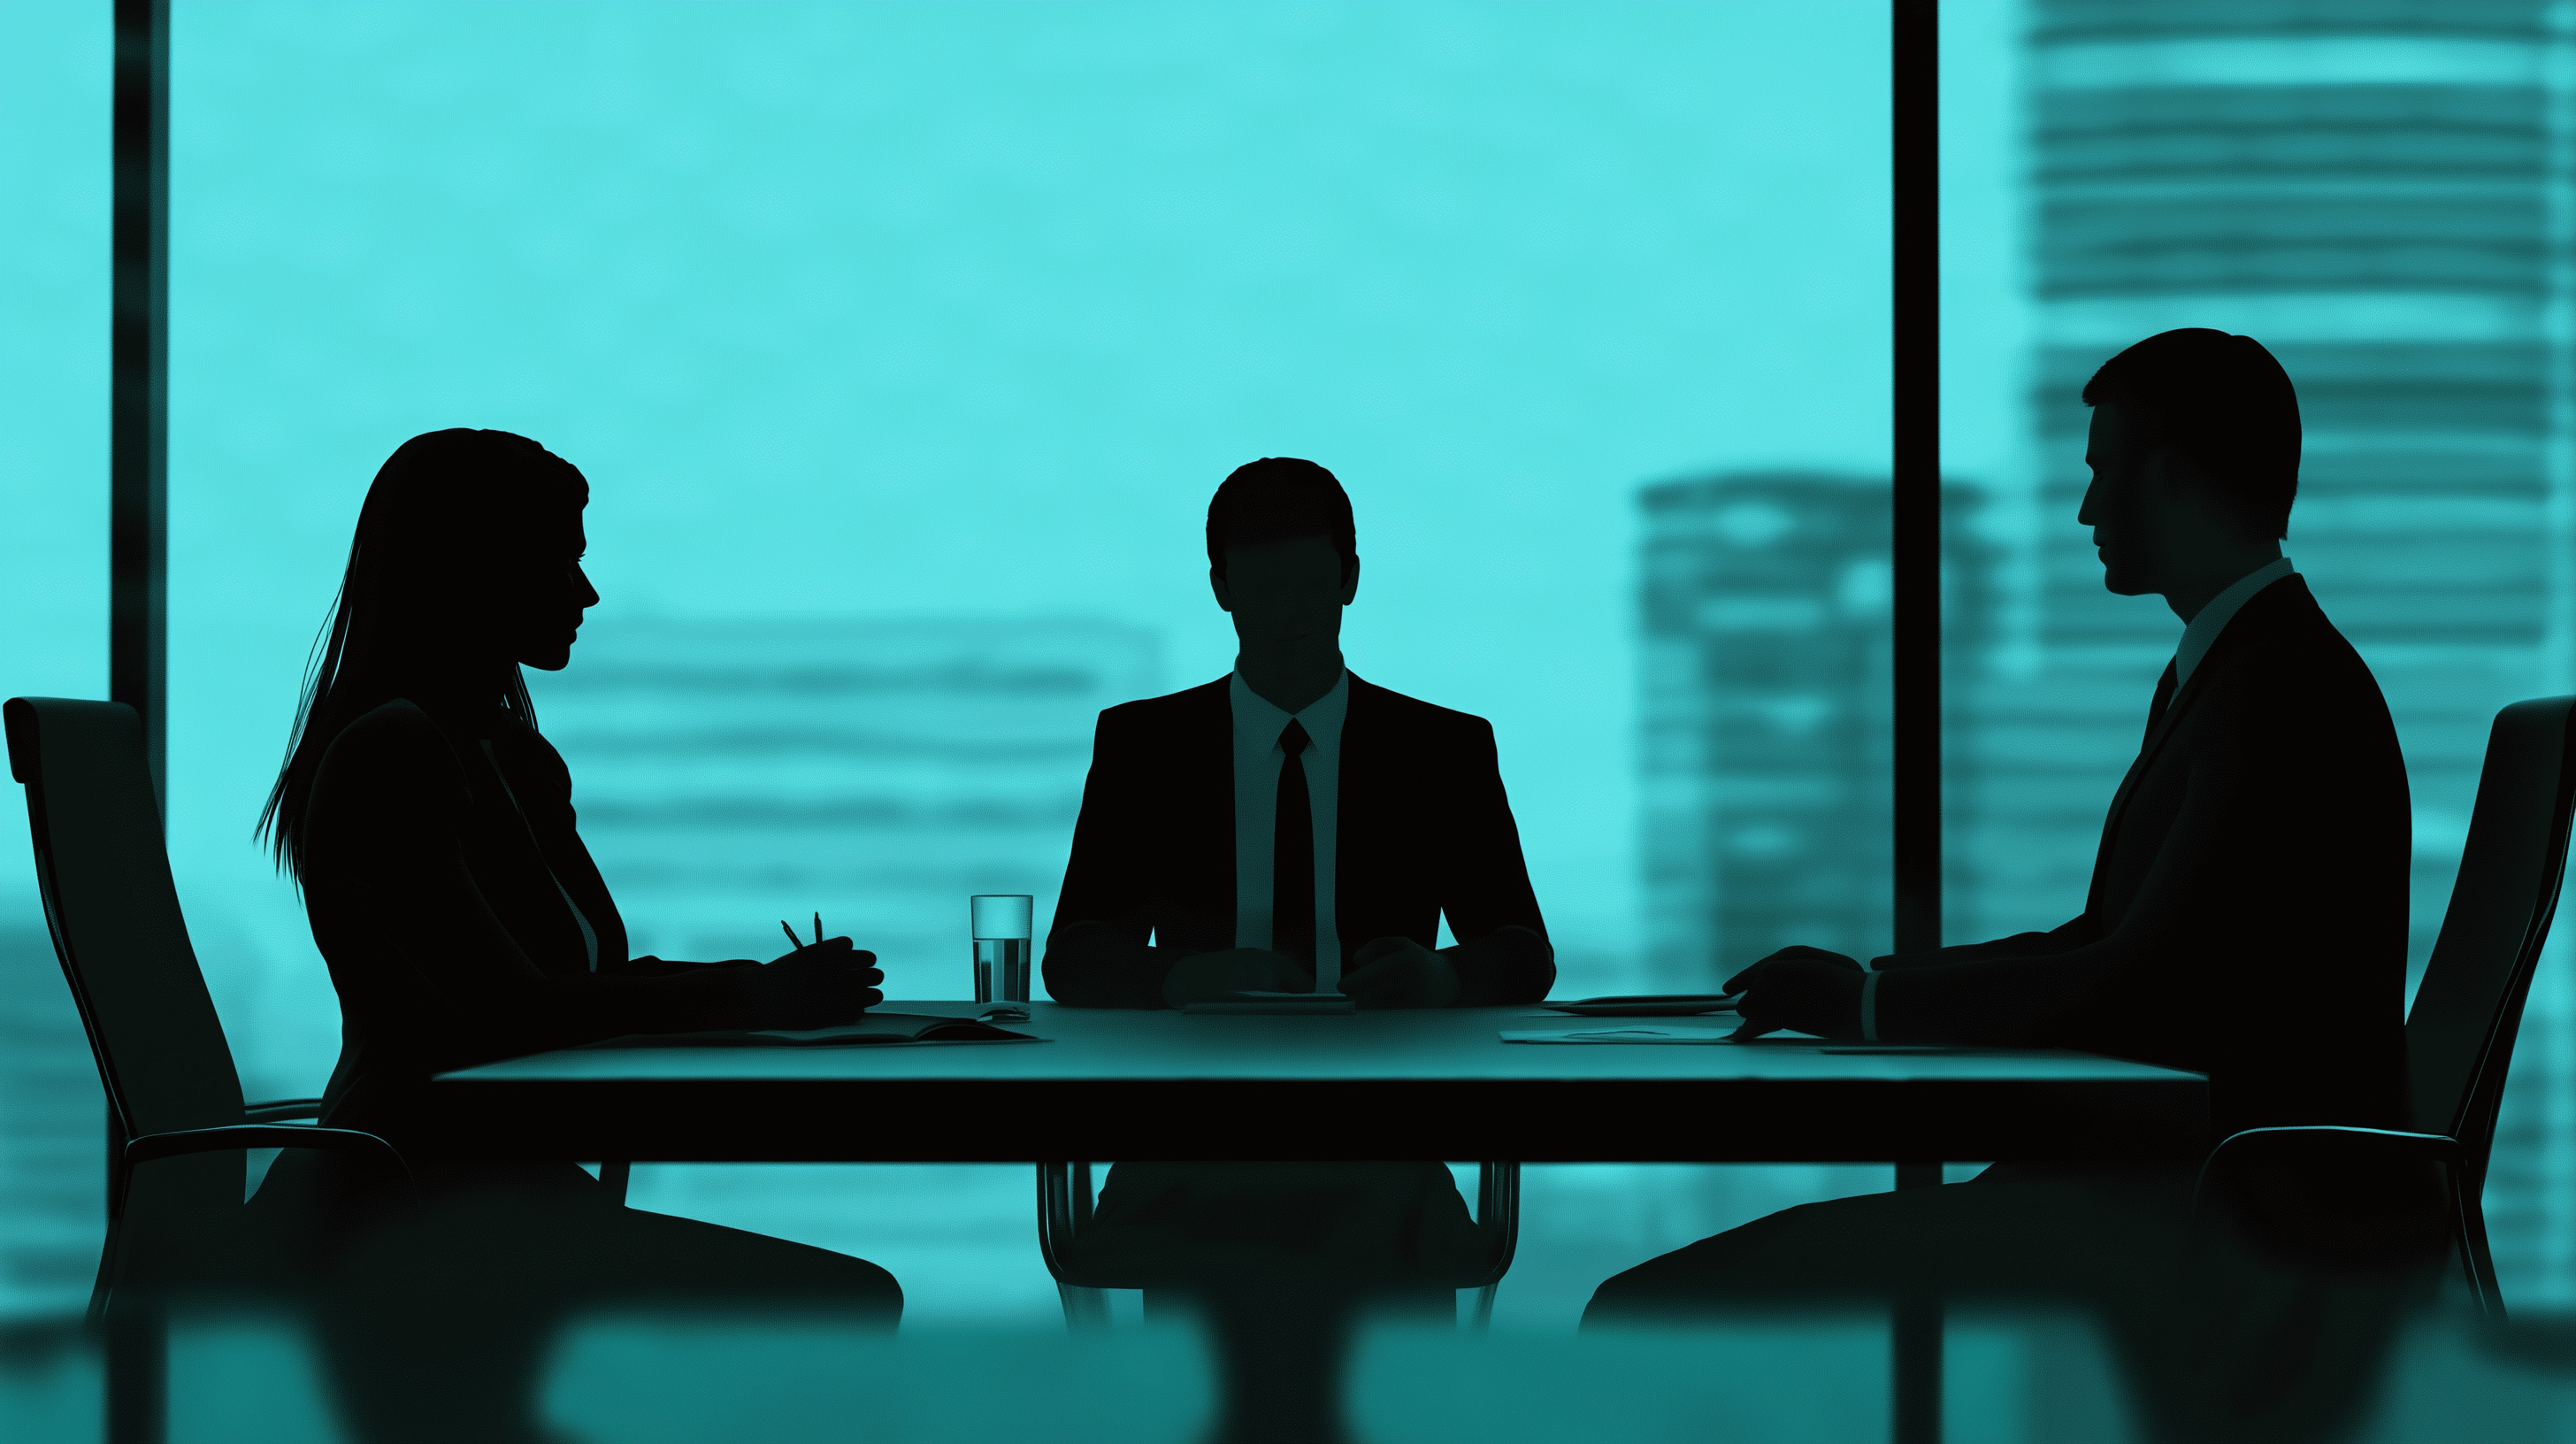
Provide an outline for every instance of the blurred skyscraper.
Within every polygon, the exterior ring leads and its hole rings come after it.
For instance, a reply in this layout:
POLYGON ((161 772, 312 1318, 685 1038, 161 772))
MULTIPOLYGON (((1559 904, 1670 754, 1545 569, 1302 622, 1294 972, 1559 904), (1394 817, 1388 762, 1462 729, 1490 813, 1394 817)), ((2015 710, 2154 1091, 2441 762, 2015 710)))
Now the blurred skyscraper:
MULTIPOLYGON (((1758 471, 1650 486, 1642 492, 1642 835, 1653 986, 1702 991, 1772 949, 1798 942, 1867 958, 1891 947, 1889 567, 1889 481, 1883 477, 1758 471)), ((1993 569, 1966 527, 1953 527, 1947 622, 1959 643, 1982 646, 1993 569)), ((1973 492, 1951 487, 1947 503, 1958 513, 1973 505, 1973 492)))
POLYGON ((532 680, 542 726, 571 766, 581 830, 624 912, 636 951, 690 958, 773 955, 785 948, 776 922, 821 910, 826 927, 880 953, 892 997, 960 997, 968 986, 967 897, 978 892, 1034 894, 1043 933, 1065 860, 1099 710, 1153 690, 1158 639, 1133 627, 1098 622, 806 619, 779 621, 608 621, 585 627, 576 667, 532 680))
MULTIPOLYGON (((2576 281, 2575 5, 2553 0, 2041 0, 2031 8, 2028 108, 2039 345, 2032 374, 2042 470, 2031 549, 2037 668, 1954 667, 1954 685, 1974 691, 1972 814, 1951 845, 1990 870, 1953 891, 1953 937, 2054 924, 2080 896, 2108 790, 2135 749, 2153 684, 2179 629, 2162 607, 2105 595, 2086 533, 2071 522, 2085 484, 2083 380, 2121 346, 2173 326, 2209 326, 2255 335, 2277 354, 2299 387, 2307 436, 2301 490, 2287 547, 2331 615, 2369 660, 2398 719, 2416 802, 2413 964, 2427 957, 2457 865, 2489 719, 2505 701, 2576 688, 2576 431, 2570 348, 2576 281)), ((2576 1301, 2576 1110, 2565 947, 2533 994, 2487 1204, 2509 1295, 2535 1302, 2576 1301)))
POLYGON ((104 1230, 104 1095, 80 1023, 42 922, 0 924, 0 1324, 23 1317, 73 1314, 87 1304, 104 1230))
POLYGON ((1640 497, 1644 515, 1641 678, 1644 856, 1651 987, 1677 991, 1710 990, 1726 971, 1794 941, 1867 956, 1883 950, 1889 910, 1888 665, 1889 513, 1885 480, 1801 473, 1755 473, 1651 486, 1640 497))

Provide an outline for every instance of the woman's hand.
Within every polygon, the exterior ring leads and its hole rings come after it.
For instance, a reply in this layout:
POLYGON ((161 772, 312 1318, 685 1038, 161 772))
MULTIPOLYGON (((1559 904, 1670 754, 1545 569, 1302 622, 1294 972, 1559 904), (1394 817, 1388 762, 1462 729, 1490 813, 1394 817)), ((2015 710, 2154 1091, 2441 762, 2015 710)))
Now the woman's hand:
POLYGON ((882 976, 873 953, 856 949, 848 937, 836 937, 797 949, 757 968, 746 970, 747 1005, 752 1027, 796 1030, 834 1026, 856 1020, 869 1008, 882 1003, 882 976))

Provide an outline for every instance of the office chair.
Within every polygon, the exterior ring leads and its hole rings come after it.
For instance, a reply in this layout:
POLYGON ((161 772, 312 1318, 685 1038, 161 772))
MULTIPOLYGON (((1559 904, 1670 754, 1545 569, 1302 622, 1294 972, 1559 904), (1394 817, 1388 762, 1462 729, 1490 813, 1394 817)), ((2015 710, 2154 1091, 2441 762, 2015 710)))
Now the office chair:
POLYGON ((362 1155, 407 1187, 409 1170, 393 1147, 375 1134, 296 1123, 318 1115, 316 1098, 249 1104, 189 939, 174 888, 135 711, 122 703, 15 697, 2 706, 12 776, 25 787, 37 881, 52 941, 94 1055, 108 1104, 108 1230, 88 1315, 109 1336, 108 1433, 113 1441, 158 1440, 164 1430, 162 1300, 204 1292, 274 1301, 294 1298, 302 1283, 279 1240, 264 1237, 246 1218, 244 1149, 302 1147, 362 1155))
MULTIPOLYGON (((1043 1261, 1056 1282, 1069 1328, 1095 1327, 1107 1324, 1106 1289, 1143 1287, 1139 1283, 1092 1275, 1075 1267, 1071 1259, 1081 1235, 1090 1225, 1095 1195, 1091 1162, 1037 1164, 1037 1192, 1039 1239, 1043 1261)), ((1485 1265, 1474 1275, 1453 1282, 1453 1287, 1479 1291, 1472 1318, 1475 1329, 1488 1328, 1500 1282, 1513 1260, 1517 1242, 1520 1164, 1489 1162, 1480 1165, 1475 1223, 1486 1244, 1485 1265)))
POLYGON ((2570 746, 2576 746, 2576 696, 2520 701, 2500 710, 2492 726, 2466 844, 2438 939, 2405 1026, 2416 1131, 2314 1126, 2247 1129, 2222 1140, 2204 1162, 2200 1191, 2204 1200, 2223 1183, 2266 1168, 2361 1172, 2376 1166, 2422 1164, 2438 1169, 2447 1219, 2464 1280, 2481 1312, 2500 1320, 2505 1313, 2491 1260, 2480 1201, 2511 1056, 2527 993, 2552 922, 2564 874, 2576 785, 2570 746))

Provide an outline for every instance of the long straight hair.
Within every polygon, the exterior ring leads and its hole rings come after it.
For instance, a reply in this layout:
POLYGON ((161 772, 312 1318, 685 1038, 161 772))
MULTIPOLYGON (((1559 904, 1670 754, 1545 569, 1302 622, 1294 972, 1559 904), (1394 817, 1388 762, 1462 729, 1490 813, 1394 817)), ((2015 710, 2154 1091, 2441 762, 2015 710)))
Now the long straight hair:
MULTIPOLYGON (((261 811, 253 837, 266 839, 279 865, 300 884, 304 875, 305 812, 315 777, 331 743, 351 722, 430 677, 458 648, 460 620, 477 589, 524 550, 534 522, 548 512, 585 505, 589 487, 579 470, 530 439, 507 432, 459 428, 426 433, 403 443, 380 468, 366 497, 333 609, 310 653, 283 765, 261 811)), ((535 709, 516 661, 491 662, 488 677, 463 676, 468 687, 533 729, 535 709)), ((457 681, 452 663, 443 680, 457 681)))

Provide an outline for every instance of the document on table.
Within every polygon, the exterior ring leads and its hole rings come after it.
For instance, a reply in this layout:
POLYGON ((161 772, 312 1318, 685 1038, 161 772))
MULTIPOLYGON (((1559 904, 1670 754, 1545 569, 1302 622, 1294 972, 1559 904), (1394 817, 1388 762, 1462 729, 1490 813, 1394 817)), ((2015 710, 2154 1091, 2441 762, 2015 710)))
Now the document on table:
POLYGON ((1342 993, 1300 993, 1261 991, 1243 991, 1222 998, 1186 1003, 1181 1011, 1188 1014, 1253 1014, 1257 1015, 1346 1014, 1356 1010, 1353 1001, 1342 993))
POLYGON ((1720 1030, 1637 1025, 1564 1030, 1503 1030, 1498 1035, 1504 1043, 1557 1044, 1709 1044, 1729 1041, 1729 1032, 1720 1030))
POLYGON ((906 1045, 1042 1042, 1040 1037, 995 1027, 977 1020, 918 1014, 869 1013, 852 1023, 813 1030, 721 1030, 687 1033, 620 1036, 584 1046, 603 1049, 618 1048, 906 1045))

